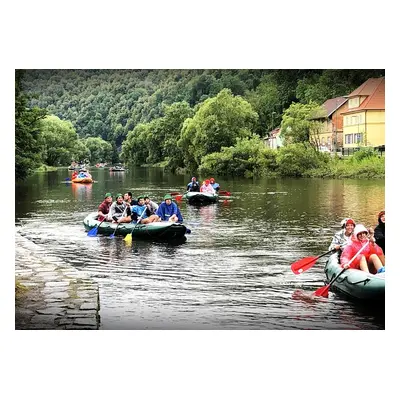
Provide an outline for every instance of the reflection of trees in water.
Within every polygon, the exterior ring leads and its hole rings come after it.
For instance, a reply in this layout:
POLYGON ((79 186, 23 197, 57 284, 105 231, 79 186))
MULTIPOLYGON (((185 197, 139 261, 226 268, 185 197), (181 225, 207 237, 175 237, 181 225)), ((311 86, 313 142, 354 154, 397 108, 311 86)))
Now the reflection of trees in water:
POLYGON ((76 200, 91 200, 92 198, 92 184, 71 183, 72 191, 73 195, 76 200))

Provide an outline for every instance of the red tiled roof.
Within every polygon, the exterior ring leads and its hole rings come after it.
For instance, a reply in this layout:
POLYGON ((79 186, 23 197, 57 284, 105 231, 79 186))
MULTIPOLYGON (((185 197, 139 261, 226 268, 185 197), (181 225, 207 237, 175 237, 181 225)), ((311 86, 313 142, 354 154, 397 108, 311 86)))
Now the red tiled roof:
POLYGON ((367 96, 367 98, 361 103, 359 107, 350 109, 346 112, 349 113, 362 110, 385 110, 385 76, 380 78, 370 78, 358 88, 346 97, 367 96))
POLYGON ((329 99, 324 102, 322 106, 326 109, 328 118, 332 113, 333 113, 343 104, 347 101, 347 98, 341 96, 335 98, 329 99))

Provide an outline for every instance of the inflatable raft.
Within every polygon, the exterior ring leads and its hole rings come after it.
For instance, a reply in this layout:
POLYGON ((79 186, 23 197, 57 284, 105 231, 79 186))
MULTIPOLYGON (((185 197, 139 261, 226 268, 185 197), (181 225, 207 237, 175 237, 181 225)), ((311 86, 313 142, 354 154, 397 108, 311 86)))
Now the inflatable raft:
POLYGON ((182 197, 187 200, 189 204, 201 205, 206 204, 216 203, 218 199, 218 195, 205 192, 188 192, 182 197))
POLYGON ((88 177, 80 178, 77 177, 71 180, 74 183, 93 183, 93 179, 88 177))
MULTIPOLYGON (((332 288, 352 298, 360 300, 365 300, 384 301, 385 297, 385 273, 373 274, 367 273, 358 269, 348 269, 332 284, 332 288)), ((342 270, 339 263, 338 256, 336 253, 329 257, 324 269, 327 278, 329 282, 340 273, 342 270)))
POLYGON ((177 223, 167 222, 155 222, 147 224, 125 223, 120 223, 117 229, 117 223, 105 222, 100 223, 97 219, 98 213, 96 212, 92 212, 86 217, 83 222, 86 232, 98 225, 98 234, 112 235, 116 229, 115 235, 125 236, 129 233, 132 233, 132 238, 136 238, 161 241, 168 241, 181 239, 185 236, 187 229, 185 225, 177 223))

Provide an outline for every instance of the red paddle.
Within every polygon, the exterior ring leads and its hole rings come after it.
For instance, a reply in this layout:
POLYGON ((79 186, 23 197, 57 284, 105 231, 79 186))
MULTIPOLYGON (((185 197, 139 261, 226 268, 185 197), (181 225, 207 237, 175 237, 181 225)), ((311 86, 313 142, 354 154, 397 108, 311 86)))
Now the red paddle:
POLYGON ((219 193, 217 194, 224 196, 231 196, 231 192, 225 190, 221 190, 217 192, 219 193))
MULTIPOLYGON (((317 296, 328 297, 329 289, 332 284, 333 283, 338 279, 340 275, 344 273, 346 270, 344 267, 343 270, 335 277, 329 282, 329 284, 316 290, 313 295, 317 296)), ((367 241, 358 251, 354 256, 347 264, 351 264, 355 259, 369 243, 369 241, 367 241)))
POLYGON ((175 200, 179 201, 182 200, 183 195, 181 194, 179 194, 175 196, 175 200))
POLYGON ((336 250, 331 250, 319 256, 313 257, 307 257, 297 261, 291 265, 291 270, 292 268, 293 273, 298 274, 302 273, 306 271, 312 267, 316 262, 318 259, 329 254, 336 252, 336 250))
POLYGON ((175 192, 177 191, 173 192, 170 192, 170 195, 173 196, 180 195, 180 192, 175 192))

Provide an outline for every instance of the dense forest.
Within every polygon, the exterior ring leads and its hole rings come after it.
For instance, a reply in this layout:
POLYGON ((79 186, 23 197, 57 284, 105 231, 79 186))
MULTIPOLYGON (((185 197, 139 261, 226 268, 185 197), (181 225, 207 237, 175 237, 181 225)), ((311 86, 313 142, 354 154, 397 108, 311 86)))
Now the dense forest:
POLYGON ((348 94, 369 78, 383 76, 384 70, 299 70, 20 70, 16 71, 16 179, 22 179, 41 163, 54 166, 67 165, 73 160, 88 160, 92 163, 125 161, 124 163, 161 165, 171 171, 220 169, 226 173, 247 175, 262 174, 265 169, 280 173, 278 153, 271 155, 260 140, 283 122, 290 120, 292 125, 286 134, 289 143, 306 145, 313 127, 303 123, 299 132, 295 132, 296 118, 306 120, 327 99, 348 94))

